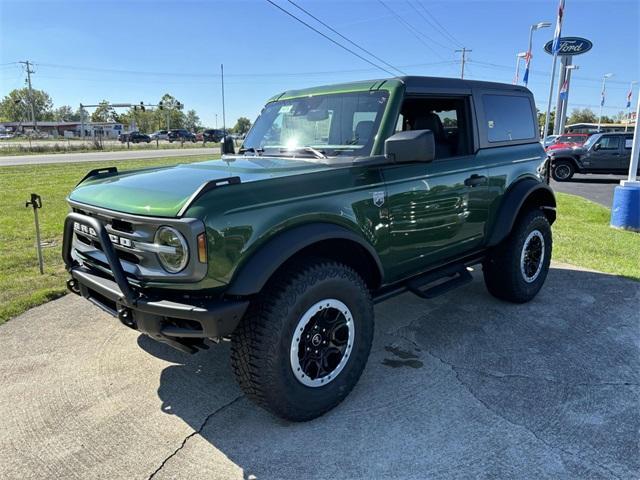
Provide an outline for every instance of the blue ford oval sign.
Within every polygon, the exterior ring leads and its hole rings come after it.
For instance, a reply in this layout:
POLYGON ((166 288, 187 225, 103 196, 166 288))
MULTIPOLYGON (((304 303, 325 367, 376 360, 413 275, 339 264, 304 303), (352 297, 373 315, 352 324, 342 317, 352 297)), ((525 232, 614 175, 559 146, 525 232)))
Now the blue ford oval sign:
MULTIPOLYGON (((560 46, 558 55, 563 56, 569 56, 582 54, 588 52, 593 46, 592 42, 584 38, 576 37, 560 37, 560 46)), ((544 49, 547 53, 552 54, 552 49, 553 39, 545 45, 544 49)))

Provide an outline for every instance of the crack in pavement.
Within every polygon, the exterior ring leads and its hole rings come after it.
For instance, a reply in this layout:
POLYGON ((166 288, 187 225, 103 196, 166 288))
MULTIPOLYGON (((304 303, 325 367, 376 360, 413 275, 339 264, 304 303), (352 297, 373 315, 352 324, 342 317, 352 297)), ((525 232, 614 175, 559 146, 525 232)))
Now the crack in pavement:
MULTIPOLYGON (((429 350, 426 350, 427 354, 437 360, 451 369, 455 376, 457 381, 471 394, 476 401, 482 405, 485 409, 501 418, 509 424, 517 428, 521 428, 528 432, 541 443, 552 450, 557 450, 569 456, 576 458, 585 464, 597 467, 605 471, 614 478, 621 479, 621 477, 607 467, 589 458, 585 458, 580 452, 574 452, 567 450, 544 439, 535 431, 524 424, 518 423, 506 417, 496 409, 479 397, 476 394, 470 386, 460 378, 458 368, 440 357, 429 350)), ((466 369, 462 368, 461 370, 467 370, 476 373, 482 373, 471 369, 466 369)), ((560 457, 562 464, 566 466, 564 460, 560 457)), ((533 377, 524 377, 528 379, 533 377)))
POLYGON ((203 422, 199 428, 188 435, 184 438, 181 444, 175 451, 165 458, 157 469, 149 476, 147 480, 153 479, 155 475, 161 471, 168 461, 176 455, 184 448, 188 440, 196 435, 200 434, 206 426, 209 421, 216 415, 232 405, 244 397, 244 395, 240 395, 229 402, 223 405, 208 415, 203 422))

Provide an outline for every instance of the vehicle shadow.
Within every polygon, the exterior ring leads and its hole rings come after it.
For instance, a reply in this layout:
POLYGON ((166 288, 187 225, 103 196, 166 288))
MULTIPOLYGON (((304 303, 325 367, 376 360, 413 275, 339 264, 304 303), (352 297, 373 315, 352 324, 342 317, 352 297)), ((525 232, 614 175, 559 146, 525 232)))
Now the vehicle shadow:
POLYGON ((573 177, 572 179, 564 183, 575 182, 573 183, 594 184, 620 184, 620 178, 579 178, 573 177))
POLYGON ((190 357, 141 336, 138 344, 151 354, 172 364, 163 369, 158 390, 164 412, 180 417, 198 433, 166 466, 168 478, 175 474, 214 478, 459 478, 480 477, 509 478, 607 477, 636 478, 640 475, 640 452, 637 433, 640 428, 640 331, 636 308, 640 303, 640 283, 604 274, 554 267, 544 288, 530 304, 518 305, 501 302, 488 295, 478 273, 467 287, 427 302, 406 294, 376 306, 376 334, 369 363, 356 388, 340 406, 317 420, 301 424, 289 423, 267 414, 242 396, 231 375, 228 343, 190 357))

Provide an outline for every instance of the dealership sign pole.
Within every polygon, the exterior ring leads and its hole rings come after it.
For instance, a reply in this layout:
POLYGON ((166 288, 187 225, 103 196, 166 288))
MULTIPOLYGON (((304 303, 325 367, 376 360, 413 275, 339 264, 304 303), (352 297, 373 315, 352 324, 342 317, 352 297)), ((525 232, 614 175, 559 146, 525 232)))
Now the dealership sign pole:
POLYGON ((552 48, 553 56, 552 70, 550 82, 550 87, 546 113, 545 118, 545 122, 543 134, 543 144, 546 142, 550 120, 551 102, 552 104, 554 82, 556 69, 557 59, 560 47, 561 30, 564 12, 564 0, 559 0, 558 11, 555 31, 552 48))

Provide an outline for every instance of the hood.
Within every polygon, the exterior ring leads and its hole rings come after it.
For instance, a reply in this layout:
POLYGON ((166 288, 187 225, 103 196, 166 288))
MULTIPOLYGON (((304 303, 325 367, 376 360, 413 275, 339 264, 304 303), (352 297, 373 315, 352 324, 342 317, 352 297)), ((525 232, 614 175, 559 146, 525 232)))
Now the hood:
POLYGON ((549 155, 557 156, 565 154, 570 155, 582 155, 587 151, 583 147, 579 146, 574 147, 559 148, 548 150, 549 155))
POLYGON ((68 197, 72 201, 125 213, 161 217, 175 217, 192 195, 206 182, 229 177, 239 177, 242 183, 306 173, 332 168, 326 164, 287 158, 261 157, 226 157, 221 159, 188 164, 125 172, 112 176, 86 180, 76 187, 68 197))

